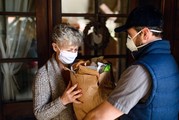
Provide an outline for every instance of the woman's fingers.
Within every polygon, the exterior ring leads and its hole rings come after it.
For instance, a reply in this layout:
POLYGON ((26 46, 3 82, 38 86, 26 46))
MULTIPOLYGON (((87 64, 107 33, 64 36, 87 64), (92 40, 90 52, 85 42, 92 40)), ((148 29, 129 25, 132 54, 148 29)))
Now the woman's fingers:
POLYGON ((79 104, 83 102, 78 99, 79 98, 83 95, 82 94, 81 92, 80 94, 78 94, 74 96, 74 100, 73 103, 79 104))
POLYGON ((71 86, 72 82, 70 80, 66 89, 68 90, 71 86))
POLYGON ((75 90, 76 87, 77 89, 77 82, 76 84, 69 88, 67 92, 70 93, 75 90))
POLYGON ((76 100, 72 103, 80 104, 84 102, 77 100, 76 100))
POLYGON ((69 82, 68 87, 67 85, 66 91, 65 91, 63 96, 61 97, 63 101, 63 103, 68 104, 69 103, 73 103, 71 102, 79 104, 82 103, 82 102, 77 99, 80 98, 82 95, 82 90, 81 89, 77 89, 78 84, 76 84, 72 86, 70 85, 73 83, 69 82))
POLYGON ((82 92, 81 89, 79 89, 72 92, 73 97, 74 96, 81 93, 82 92))

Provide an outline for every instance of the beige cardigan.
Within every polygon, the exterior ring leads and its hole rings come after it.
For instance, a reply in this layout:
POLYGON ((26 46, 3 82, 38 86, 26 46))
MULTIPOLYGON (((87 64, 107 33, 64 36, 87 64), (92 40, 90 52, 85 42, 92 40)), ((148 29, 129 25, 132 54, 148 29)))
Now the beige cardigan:
POLYGON ((37 119, 40 120, 52 120, 50 119, 57 120, 75 120, 72 104, 70 104, 66 106, 63 105, 59 98, 63 93, 66 87, 66 85, 62 77, 60 68, 59 67, 55 59, 54 55, 49 59, 46 64, 39 69, 33 83, 33 101, 34 113, 37 119))

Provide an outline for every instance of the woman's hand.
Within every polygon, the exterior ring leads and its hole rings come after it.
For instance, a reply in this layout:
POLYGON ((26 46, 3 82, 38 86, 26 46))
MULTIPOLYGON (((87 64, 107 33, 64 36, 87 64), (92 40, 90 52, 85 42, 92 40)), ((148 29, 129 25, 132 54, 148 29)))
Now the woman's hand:
POLYGON ((69 103, 76 103, 78 104, 83 103, 77 99, 80 98, 82 95, 82 90, 80 89, 74 90, 77 88, 77 84, 76 84, 72 86, 70 85, 72 84, 71 81, 70 81, 66 89, 63 94, 60 98, 63 104, 65 105, 69 103))

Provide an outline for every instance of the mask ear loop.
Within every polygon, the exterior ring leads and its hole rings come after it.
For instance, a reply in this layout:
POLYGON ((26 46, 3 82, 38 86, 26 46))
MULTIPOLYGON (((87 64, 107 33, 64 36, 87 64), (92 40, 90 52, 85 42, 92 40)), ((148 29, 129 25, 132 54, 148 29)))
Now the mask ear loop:
POLYGON ((139 35, 142 31, 141 29, 133 38, 130 37, 132 40, 139 35))
MULTIPOLYGON (((162 31, 151 29, 150 30, 151 32, 162 33, 162 31)), ((144 44, 139 46, 136 48, 140 48, 148 44, 144 44)), ((141 29, 141 31, 142 31, 142 30, 141 29)))
POLYGON ((150 30, 151 32, 162 33, 162 31, 151 29, 150 30))
MULTIPOLYGON (((133 39, 143 31, 141 30, 131 39, 133 39)), ((137 46, 137 49, 142 47, 146 45, 147 44, 142 44, 144 45, 137 46)))
POLYGON ((127 37, 127 38, 132 39, 129 34, 127 37))

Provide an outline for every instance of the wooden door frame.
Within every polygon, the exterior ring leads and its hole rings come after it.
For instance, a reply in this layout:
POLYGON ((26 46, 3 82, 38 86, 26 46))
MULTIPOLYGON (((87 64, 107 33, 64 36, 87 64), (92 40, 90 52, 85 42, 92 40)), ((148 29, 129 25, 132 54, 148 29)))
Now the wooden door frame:
POLYGON ((36 2, 36 16, 37 38, 38 41, 37 44, 38 51, 37 49, 38 55, 38 67, 40 67, 45 64, 48 59, 49 59, 50 55, 50 40, 49 42, 50 36, 52 25, 52 6, 51 1, 53 0, 35 0, 36 2))
POLYGON ((164 23, 164 38, 165 38, 170 41, 171 45, 171 49, 172 53, 176 59, 176 60, 179 66, 179 54, 178 56, 179 46, 178 48, 179 44, 179 39, 178 41, 176 37, 179 33, 179 31, 176 31, 177 23, 176 18, 179 17, 178 15, 177 17, 177 0, 165 0, 165 3, 163 5, 164 23))

